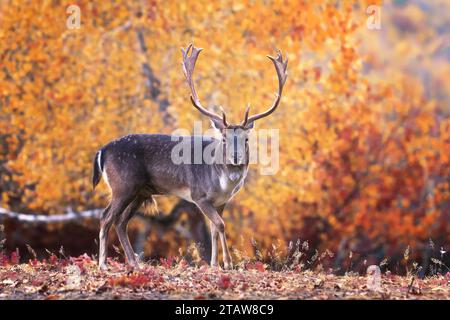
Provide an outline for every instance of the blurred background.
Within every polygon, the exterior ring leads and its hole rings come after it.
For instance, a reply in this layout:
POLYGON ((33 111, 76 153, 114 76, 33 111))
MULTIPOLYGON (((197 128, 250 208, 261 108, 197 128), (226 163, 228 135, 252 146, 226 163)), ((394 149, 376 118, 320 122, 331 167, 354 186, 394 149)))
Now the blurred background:
MULTIPOLYGON (((156 0, 76 1, 28 1, 2 0, 0 4, 0 207, 7 211, 50 216, 103 208, 108 203, 109 193, 104 183, 93 193, 91 183, 92 161, 96 151, 110 140, 129 133, 170 133, 177 128, 192 129, 194 120, 203 120, 205 130, 209 124, 190 104, 188 88, 181 70, 181 48, 191 42, 204 49, 196 69, 197 90, 205 106, 223 105, 232 122, 241 121, 247 102, 251 103, 253 112, 261 112, 271 105, 277 86, 276 75, 267 56, 279 48, 289 55, 288 79, 281 104, 276 113, 257 124, 259 128, 278 128, 280 132, 280 170, 273 176, 260 176, 257 164, 252 166, 245 186, 232 201, 224 214, 228 237, 235 259, 257 259, 270 263, 282 256, 287 257, 293 246, 302 246, 304 254, 299 260, 301 267, 318 266, 340 273, 350 270, 361 271, 371 264, 381 264, 393 272, 403 273, 405 260, 415 261, 426 274, 449 267, 450 220, 450 1, 308 1, 278 0, 214 1, 198 0, 181 2, 156 0)), ((135 249, 147 259, 185 255, 193 260, 208 259, 209 249, 208 228, 196 207, 173 198, 157 198, 160 213, 155 215, 150 208, 142 208, 142 215, 131 223, 129 230, 135 249)), ((5 256, 18 249, 23 260, 30 256, 25 245, 30 245, 40 257, 63 246, 66 255, 97 254, 98 221, 94 219, 75 219, 68 223, 30 223, 2 214, 0 221, 3 226, 5 256)), ((120 247, 114 234, 110 245, 120 247)))

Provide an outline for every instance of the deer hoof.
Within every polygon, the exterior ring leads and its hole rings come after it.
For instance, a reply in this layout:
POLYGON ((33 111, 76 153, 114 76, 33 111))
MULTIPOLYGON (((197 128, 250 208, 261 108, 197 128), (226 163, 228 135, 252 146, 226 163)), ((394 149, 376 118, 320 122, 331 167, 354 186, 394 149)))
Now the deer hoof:
POLYGON ((100 265, 99 263, 99 270, 101 270, 106 271, 108 268, 106 264, 105 263, 101 263, 100 265))
POLYGON ((229 262, 224 262, 224 269, 227 270, 232 270, 233 268, 233 263, 229 262))

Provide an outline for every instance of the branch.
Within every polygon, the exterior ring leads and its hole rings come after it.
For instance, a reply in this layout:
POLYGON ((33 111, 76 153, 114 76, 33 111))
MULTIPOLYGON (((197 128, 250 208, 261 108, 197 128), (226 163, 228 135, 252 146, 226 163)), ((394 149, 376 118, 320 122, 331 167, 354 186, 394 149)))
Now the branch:
MULTIPOLYGON (((28 214, 11 211, 4 208, 0 207, 0 218, 4 217, 26 223, 41 223, 45 224, 52 223, 67 222, 76 221, 84 219, 99 219, 103 209, 96 209, 84 211, 76 213, 71 211, 63 214, 52 215, 38 214, 28 214)), ((153 223, 157 223, 163 226, 168 227, 174 224, 179 218, 182 212, 186 211, 189 212, 194 209, 191 204, 185 201, 179 201, 168 215, 161 214, 156 216, 151 216, 138 212, 137 216, 144 220, 153 223)))
POLYGON ((43 224, 52 223, 65 222, 74 221, 82 219, 91 219, 93 218, 98 219, 102 209, 89 210, 77 213, 73 212, 69 212, 64 214, 53 215, 35 214, 27 214, 10 211, 4 208, 0 208, 0 217, 4 217, 16 220, 23 222, 32 223, 45 223, 43 224))

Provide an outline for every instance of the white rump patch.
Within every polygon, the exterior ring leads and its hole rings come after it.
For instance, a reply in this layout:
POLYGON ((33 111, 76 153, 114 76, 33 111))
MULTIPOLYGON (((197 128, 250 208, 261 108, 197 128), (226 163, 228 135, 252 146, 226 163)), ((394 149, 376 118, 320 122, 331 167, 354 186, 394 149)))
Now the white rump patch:
POLYGON ((106 168, 102 168, 101 163, 102 151, 100 150, 98 155, 97 160, 98 167, 102 173, 102 177, 106 184, 107 184, 109 188, 111 188, 109 183, 106 171, 106 168))
POLYGON ((111 187, 109 183, 106 171, 106 167, 102 168, 101 163, 102 151, 100 150, 97 157, 97 162, 99 170, 102 172, 102 178, 111 190, 111 187))
POLYGON ((108 186, 110 188, 111 188, 109 183, 106 171, 105 169, 102 173, 102 177, 108 186))
POLYGON ((101 161, 102 151, 100 149, 97 159, 98 168, 100 169, 101 172, 102 170, 101 161))

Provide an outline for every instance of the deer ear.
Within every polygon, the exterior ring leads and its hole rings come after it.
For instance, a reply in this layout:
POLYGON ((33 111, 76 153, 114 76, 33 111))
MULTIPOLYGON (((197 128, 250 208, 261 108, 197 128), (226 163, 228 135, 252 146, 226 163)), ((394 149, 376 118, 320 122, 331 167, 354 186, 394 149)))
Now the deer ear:
POLYGON ((221 131, 221 130, 225 128, 224 124, 222 120, 214 119, 210 119, 211 121, 211 123, 213 127, 214 128, 221 131))

